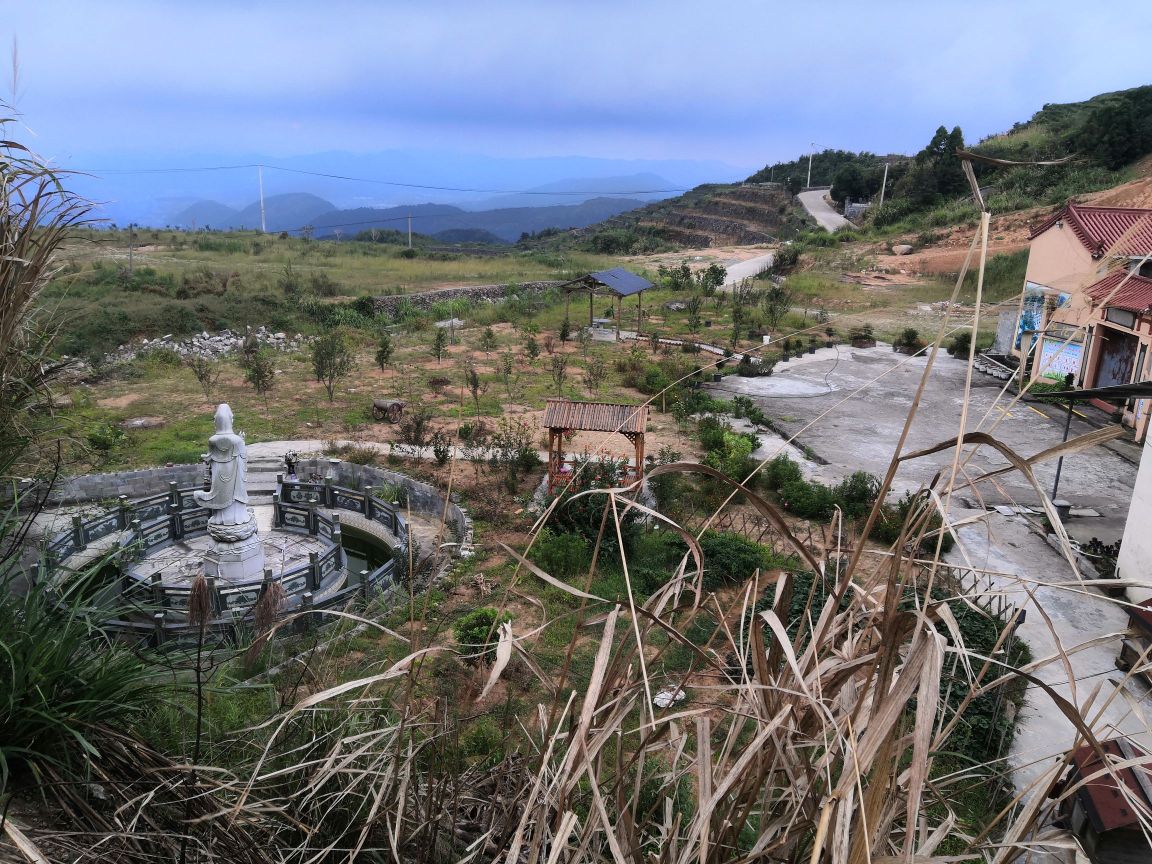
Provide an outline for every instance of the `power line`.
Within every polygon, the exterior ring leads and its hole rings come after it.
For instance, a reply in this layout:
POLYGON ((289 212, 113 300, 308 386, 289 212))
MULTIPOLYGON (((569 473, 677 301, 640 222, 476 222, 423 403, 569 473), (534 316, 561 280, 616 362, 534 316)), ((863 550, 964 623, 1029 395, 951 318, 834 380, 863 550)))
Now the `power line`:
POLYGON ((294 174, 344 181, 382 185, 419 190, 493 194, 516 194, 550 196, 607 195, 675 194, 689 191, 688 188, 642 189, 634 190, 583 190, 549 191, 526 189, 509 189, 442 186, 376 178, 370 178, 301 169, 296 169, 260 163, 191 167, 171 167, 128 169, 106 168, 76 168, 62 169, 82 174, 116 176, 229 171, 236 170, 265 169, 294 174))

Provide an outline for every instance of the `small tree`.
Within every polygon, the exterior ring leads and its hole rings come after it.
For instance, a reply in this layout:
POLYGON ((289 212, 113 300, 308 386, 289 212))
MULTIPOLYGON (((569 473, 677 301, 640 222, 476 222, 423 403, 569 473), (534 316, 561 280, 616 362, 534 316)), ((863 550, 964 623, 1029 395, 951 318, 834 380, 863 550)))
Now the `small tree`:
POLYGON ((484 329, 479 341, 479 347, 486 355, 497 348, 497 337, 490 326, 484 329))
POLYGON ((515 358, 511 352, 504 352, 501 356, 501 373, 510 401, 513 397, 512 390, 512 385, 515 375, 515 358))
POLYGON ((350 373, 354 364, 354 356, 344 333, 334 329, 318 339, 313 343, 312 356, 313 370, 318 380, 324 384, 329 401, 334 401, 334 393, 336 382, 350 373))
POLYGON ((217 384, 222 371, 221 366, 205 354, 191 354, 185 360, 185 365, 191 370, 204 393, 205 397, 210 399, 217 384))
POLYGON ((567 357, 563 354, 556 354, 552 356, 550 367, 550 372, 552 379, 556 386, 558 396, 561 395, 563 385, 567 377, 567 357))
POLYGON ((556 346, 556 338, 550 333, 545 333, 542 338, 543 347, 547 354, 551 355, 555 352, 556 346))
POLYGON ((437 359, 438 365, 442 360, 443 356, 448 346, 449 337, 444 328, 436 327, 435 332, 434 341, 431 352, 437 359))
POLYGON ((782 284, 772 284, 764 294, 763 305, 766 322, 772 331, 776 330, 792 306, 795 298, 791 291, 782 284))
POLYGON ((245 362, 245 379, 260 397, 266 401, 267 394, 273 388, 275 376, 275 358, 272 350, 266 346, 260 346, 245 362))
POLYGON ((381 370, 383 371, 392 358, 394 350, 390 333, 385 332, 380 334, 377 348, 375 356, 375 361, 381 370))
POLYGON ((534 361, 540 356, 540 347, 536 340, 533 336, 529 336, 524 345, 525 350, 530 360, 534 361))
POLYGON ((571 333, 571 325, 569 319, 565 318, 561 324, 558 332, 561 343, 566 343, 570 337, 571 333))
POLYGON ((465 377, 466 385, 474 401, 476 416, 480 415, 479 399, 488 391, 488 383, 482 381, 476 368, 473 364, 469 363, 466 368, 465 373, 465 377))
POLYGON ((727 276, 727 269, 721 265, 716 263, 712 263, 705 269, 697 273, 695 279, 697 284, 705 296, 710 296, 714 293, 716 289, 722 286, 727 276))
POLYGON ((577 339, 581 348, 584 358, 587 359, 589 349, 593 340, 591 332, 589 328, 582 327, 578 329, 577 339))
POLYGON ((608 368, 602 357, 594 356, 587 361, 585 372, 585 380, 589 390, 593 394, 599 391, 607 376, 608 368))
POLYGON ((690 332, 696 335, 702 323, 701 314, 702 300, 700 296, 695 295, 687 301, 686 310, 688 315, 687 322, 690 332))

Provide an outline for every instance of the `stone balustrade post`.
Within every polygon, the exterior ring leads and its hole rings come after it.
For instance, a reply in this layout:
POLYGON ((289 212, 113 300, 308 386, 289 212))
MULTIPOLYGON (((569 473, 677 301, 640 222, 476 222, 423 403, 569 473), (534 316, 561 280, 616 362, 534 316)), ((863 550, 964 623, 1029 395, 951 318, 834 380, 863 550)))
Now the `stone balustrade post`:
POLYGON ((78 551, 86 548, 82 518, 77 514, 71 517, 71 529, 73 544, 78 551))
POLYGON ((307 586, 310 592, 318 589, 320 580, 319 575, 318 553, 314 552, 309 552, 309 565, 307 577, 307 586))

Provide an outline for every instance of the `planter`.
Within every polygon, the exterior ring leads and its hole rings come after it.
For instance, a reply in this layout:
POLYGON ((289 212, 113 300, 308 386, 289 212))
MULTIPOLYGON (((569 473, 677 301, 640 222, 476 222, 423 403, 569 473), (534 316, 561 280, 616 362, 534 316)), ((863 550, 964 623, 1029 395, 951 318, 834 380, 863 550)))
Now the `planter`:
POLYGON ((723 375, 715 372, 712 376, 713 383, 719 383, 723 380, 723 375))

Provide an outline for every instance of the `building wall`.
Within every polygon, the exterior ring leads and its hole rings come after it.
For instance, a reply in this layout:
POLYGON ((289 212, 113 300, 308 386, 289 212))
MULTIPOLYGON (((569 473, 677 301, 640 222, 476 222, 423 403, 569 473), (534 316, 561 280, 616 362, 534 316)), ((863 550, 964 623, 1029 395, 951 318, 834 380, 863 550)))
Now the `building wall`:
POLYGON ((1079 288, 1096 281, 1097 263, 1069 226, 1058 228, 1054 226, 1033 239, 1030 243, 1026 277, 1028 281, 1070 294, 1079 288))
MULTIPOLYGON (((1072 299, 1068 307, 1056 310, 1051 320, 1079 327, 1086 326, 1091 315, 1091 310, 1081 289, 1097 281, 1099 265, 1069 227, 1058 228, 1054 226, 1031 240, 1025 278, 1028 283, 1071 295, 1072 299)), ((1017 327, 1024 309, 1025 295, 1022 295, 1017 314, 1017 327)), ((1024 351, 1014 346, 1011 353, 1024 360, 1024 351)), ((1049 321, 1041 319, 1038 329, 1044 329, 1049 321)), ((1033 377, 1041 373, 1037 366, 1033 371, 1033 377)), ((1029 340, 1024 340, 1021 345, 1028 348, 1029 340)), ((1013 334, 1013 347, 1017 337, 1013 334)))
POLYGON ((1138 603, 1152 598, 1152 530, 1148 530, 1152 523, 1152 436, 1148 436, 1145 441, 1128 514, 1118 561, 1118 575, 1122 579, 1146 582, 1148 587, 1127 588, 1129 600, 1138 603))

